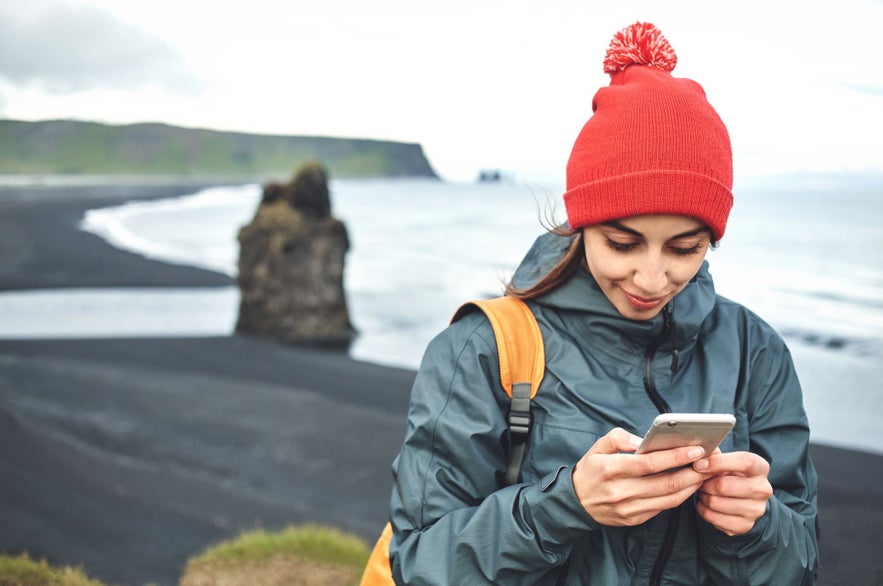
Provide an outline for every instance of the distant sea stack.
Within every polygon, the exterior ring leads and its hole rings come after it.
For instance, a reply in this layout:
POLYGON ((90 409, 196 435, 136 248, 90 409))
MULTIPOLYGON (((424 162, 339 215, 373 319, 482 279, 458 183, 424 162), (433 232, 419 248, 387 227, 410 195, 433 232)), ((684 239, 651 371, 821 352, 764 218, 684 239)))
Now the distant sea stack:
POLYGON ((290 343, 345 347, 352 341, 355 331, 350 321, 343 284, 344 262, 349 243, 345 225, 331 215, 331 204, 326 170, 320 163, 312 162, 301 167, 288 184, 269 183, 264 186, 262 200, 251 223, 241 228, 238 236, 240 247, 238 282, 241 294, 240 308, 235 331, 267 337, 290 343))

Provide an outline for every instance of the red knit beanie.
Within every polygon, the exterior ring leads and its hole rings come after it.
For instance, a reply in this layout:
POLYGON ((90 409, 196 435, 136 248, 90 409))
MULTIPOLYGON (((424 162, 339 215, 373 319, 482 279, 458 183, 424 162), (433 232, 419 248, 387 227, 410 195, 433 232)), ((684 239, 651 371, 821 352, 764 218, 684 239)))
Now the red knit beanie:
POLYGON ((697 82, 671 76, 677 60, 674 50, 653 24, 635 23, 615 35, 607 51, 603 70, 611 76, 611 84, 598 90, 592 103, 593 113, 576 140, 567 165, 565 204, 569 225, 574 229, 632 215, 659 214, 683 215, 697 218, 709 226, 716 241, 723 236, 732 202, 732 154, 727 130, 697 82))

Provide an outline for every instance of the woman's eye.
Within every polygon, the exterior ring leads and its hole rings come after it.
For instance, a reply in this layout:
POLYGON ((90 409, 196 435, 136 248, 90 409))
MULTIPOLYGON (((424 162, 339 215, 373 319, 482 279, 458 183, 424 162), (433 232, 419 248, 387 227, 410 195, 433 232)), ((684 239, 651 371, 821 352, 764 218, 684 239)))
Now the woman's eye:
POLYGON ((691 255, 700 252, 702 248, 702 244, 700 243, 690 247, 677 247, 673 246, 669 248, 675 253, 675 254, 685 256, 691 255))
POLYGON ((607 239, 606 242, 607 246, 615 251, 620 252, 627 252, 633 250, 640 244, 636 242, 629 242, 625 243, 616 241, 611 239, 607 239))

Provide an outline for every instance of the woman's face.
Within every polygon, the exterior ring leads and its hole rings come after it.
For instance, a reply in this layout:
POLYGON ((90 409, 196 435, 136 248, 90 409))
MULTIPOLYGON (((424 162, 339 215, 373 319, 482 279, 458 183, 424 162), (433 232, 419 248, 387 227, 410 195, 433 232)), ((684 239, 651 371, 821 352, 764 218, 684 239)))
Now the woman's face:
POLYGON ((625 318, 636 320, 649 320, 656 316, 672 298, 684 289, 700 268, 710 244, 710 232, 704 224, 694 218, 668 215, 642 215, 584 227, 585 254, 590 272, 608 299, 625 318))

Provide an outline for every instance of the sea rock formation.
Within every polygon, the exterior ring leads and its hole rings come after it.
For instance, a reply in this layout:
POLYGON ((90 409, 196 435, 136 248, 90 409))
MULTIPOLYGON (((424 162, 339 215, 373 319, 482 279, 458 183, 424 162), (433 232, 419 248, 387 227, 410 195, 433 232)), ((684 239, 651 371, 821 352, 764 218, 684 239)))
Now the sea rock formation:
POLYGON ((316 162, 303 165, 288 184, 269 183, 264 186, 262 199, 252 221, 240 229, 238 236, 240 247, 238 283, 241 296, 236 332, 267 336, 290 343, 347 346, 356 333, 350 321, 343 284, 344 262, 349 243, 345 225, 331 215, 331 205, 326 169, 316 162))

